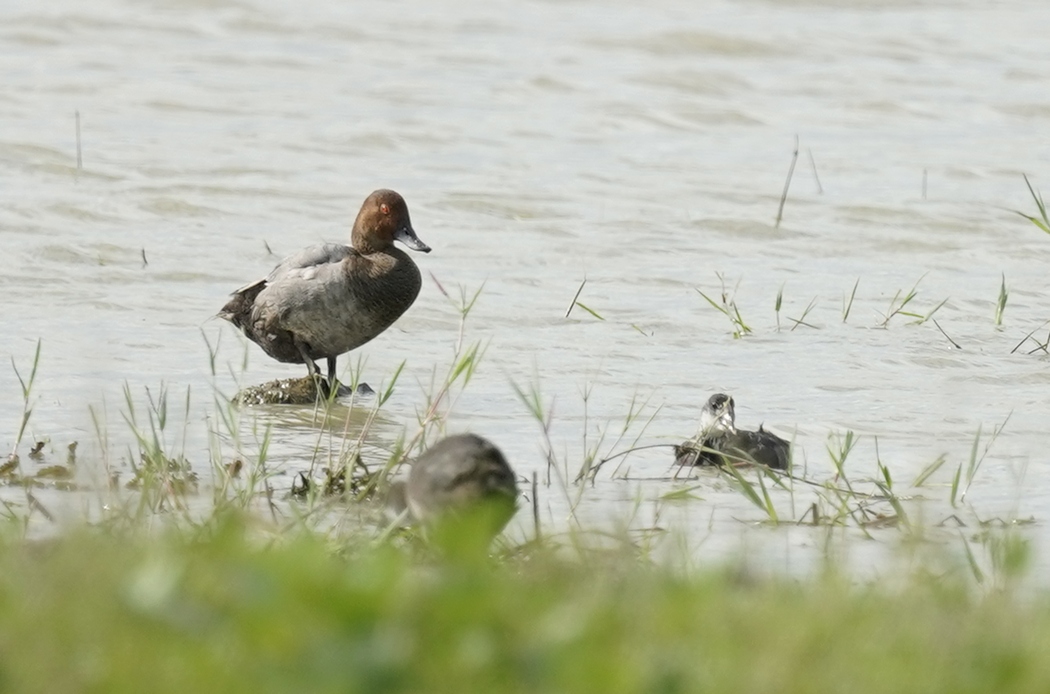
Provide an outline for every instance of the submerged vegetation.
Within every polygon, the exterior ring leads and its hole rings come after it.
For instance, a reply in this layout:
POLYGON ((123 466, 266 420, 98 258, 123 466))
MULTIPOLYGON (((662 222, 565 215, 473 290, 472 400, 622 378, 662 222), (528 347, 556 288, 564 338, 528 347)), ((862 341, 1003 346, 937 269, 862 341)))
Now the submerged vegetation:
MULTIPOLYGON (((716 301, 710 297, 698 288, 696 290, 710 305, 729 319, 733 327, 733 338, 739 338, 751 333, 752 329, 744 320, 734 298, 736 288, 731 292, 727 290, 725 278, 721 273, 716 273, 721 285, 720 300, 716 301)), ((782 297, 778 294, 776 305, 779 326, 779 311, 782 297)))

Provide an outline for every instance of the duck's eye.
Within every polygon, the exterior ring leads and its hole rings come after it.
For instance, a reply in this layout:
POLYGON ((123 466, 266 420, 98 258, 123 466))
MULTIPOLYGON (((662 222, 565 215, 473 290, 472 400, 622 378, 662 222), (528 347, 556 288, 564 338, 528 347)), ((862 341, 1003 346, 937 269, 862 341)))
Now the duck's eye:
POLYGON ((380 205, 380 209, 381 213, 385 214, 389 214, 390 212, 390 208, 388 204, 387 203, 383 203, 380 205))

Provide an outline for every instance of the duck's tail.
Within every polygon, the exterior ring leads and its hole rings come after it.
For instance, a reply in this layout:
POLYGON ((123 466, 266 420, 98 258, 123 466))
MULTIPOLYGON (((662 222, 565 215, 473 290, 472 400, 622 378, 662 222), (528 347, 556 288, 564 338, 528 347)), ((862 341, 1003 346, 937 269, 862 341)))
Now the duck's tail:
POLYGON ((251 310, 257 296, 265 286, 265 281, 260 281, 247 286, 234 292, 230 298, 216 316, 232 323, 239 328, 246 331, 250 320, 251 310))

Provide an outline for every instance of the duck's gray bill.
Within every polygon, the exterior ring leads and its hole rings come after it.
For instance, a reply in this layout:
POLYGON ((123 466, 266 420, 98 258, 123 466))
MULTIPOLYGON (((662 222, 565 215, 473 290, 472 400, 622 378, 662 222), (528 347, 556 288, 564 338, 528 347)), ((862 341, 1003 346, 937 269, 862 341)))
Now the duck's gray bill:
POLYGON ((431 248, 419 239, 413 229, 408 225, 397 230, 394 238, 406 245, 410 249, 426 253, 430 252, 431 248))

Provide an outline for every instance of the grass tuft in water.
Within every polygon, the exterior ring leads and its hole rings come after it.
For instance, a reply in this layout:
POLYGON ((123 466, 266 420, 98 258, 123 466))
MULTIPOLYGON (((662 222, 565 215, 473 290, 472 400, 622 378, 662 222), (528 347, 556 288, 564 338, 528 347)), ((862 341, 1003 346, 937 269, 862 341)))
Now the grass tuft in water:
MULTIPOLYGON (((815 296, 811 302, 806 306, 801 318, 793 318, 787 315, 787 319, 794 323, 789 332, 793 332, 799 325, 803 325, 807 328, 817 329, 816 325, 805 322, 805 317, 809 315, 817 305, 817 299, 815 296)), ((777 332, 780 333, 780 310, 783 305, 784 291, 784 287, 782 284, 777 292, 777 297, 773 307, 777 317, 777 332)))
POLYGON ((922 470, 912 483, 912 487, 920 488, 943 466, 947 459, 945 455, 943 453, 922 470))
POLYGON ((946 304, 948 298, 944 299, 931 310, 924 314, 904 310, 918 296, 918 287, 925 275, 923 275, 907 293, 902 295, 902 290, 898 290, 891 301, 888 311, 883 315, 884 319, 878 327, 886 327, 892 318, 899 315, 915 318, 914 324, 920 325, 930 320, 937 311, 946 304))
POLYGON ((783 299, 784 285, 782 284, 778 291, 775 301, 776 329, 779 333, 781 329, 780 318, 780 312, 782 305, 783 299))
POLYGON ((751 327, 746 324, 734 299, 727 289, 724 275, 716 273, 721 285, 720 303, 715 301, 697 287, 696 290, 709 304, 729 319, 734 328, 733 333, 734 339, 738 339, 752 332, 751 327))
POLYGON ((1001 283, 995 313, 995 326, 1002 326, 1003 316, 1008 298, 1008 291, 1005 282, 1005 273, 1002 273, 1001 283))
POLYGON ((1045 204, 1040 193, 1034 189, 1026 175, 1024 175, 1024 180, 1031 196, 1036 205, 1039 216, 1037 217, 1015 210, 1015 213, 1027 219, 1044 232, 1050 233, 1050 218, 1045 204))
POLYGON ((809 314, 815 307, 817 303, 817 299, 815 296, 804 310, 800 318, 787 318, 794 323, 789 331, 793 332, 797 327, 802 326, 817 329, 817 326, 807 322, 806 319, 809 314))
POLYGON ((859 285, 860 278, 858 277, 847 300, 844 295, 843 300, 842 322, 846 323, 848 319, 859 285))
POLYGON ((791 160, 780 200, 776 217, 774 227, 778 229, 782 220, 784 208, 788 194, 789 189, 799 154, 799 138, 796 133, 794 141, 794 147, 791 160))
POLYGON ((29 374, 24 379, 18 368, 12 355, 11 360, 12 368, 18 380, 21 389, 22 411, 19 421, 13 449, 8 459, 17 462, 18 457, 17 451, 22 441, 33 411, 32 400, 32 391, 38 373, 41 351, 41 342, 38 338, 36 345, 33 359, 29 374))
POLYGON ((970 456, 964 472, 963 463, 959 464, 952 481, 950 498, 952 506, 963 502, 977 473, 991 448, 1006 426, 1012 416, 1012 412, 1006 416, 1002 423, 994 427, 992 433, 982 449, 980 445, 983 427, 979 426, 972 443, 970 456))
POLYGON ((1036 346, 1026 353, 1031 354, 1042 351, 1045 354, 1050 354, 1050 334, 1048 334, 1046 340, 1040 343, 1038 339, 1032 337, 1035 333, 1045 327, 1050 321, 1043 321, 1040 325, 1027 333, 1011 350, 1009 354, 1014 354, 1024 345, 1031 340, 1036 346))
MULTIPOLYGON (((604 317, 578 300, 587 282, 587 278, 584 278, 565 313, 564 317, 568 318, 573 308, 577 306, 599 320, 605 321, 604 317)), ((644 334, 645 333, 636 327, 635 329, 644 334)))
POLYGON ((909 292, 907 292, 902 298, 900 289, 895 293, 888 310, 884 315, 884 320, 880 323, 880 327, 885 327, 893 317, 899 314, 918 318, 922 318, 919 314, 905 312, 904 310, 908 305, 917 295, 917 287, 922 278, 920 278, 909 292))

